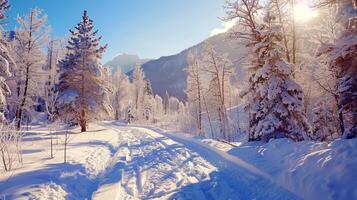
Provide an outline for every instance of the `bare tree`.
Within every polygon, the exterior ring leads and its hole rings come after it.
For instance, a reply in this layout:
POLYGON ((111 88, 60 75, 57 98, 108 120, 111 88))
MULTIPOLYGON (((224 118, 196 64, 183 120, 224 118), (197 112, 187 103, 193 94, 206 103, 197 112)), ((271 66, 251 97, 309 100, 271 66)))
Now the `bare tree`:
POLYGON ((196 104, 196 106, 192 106, 196 109, 196 113, 195 111, 197 126, 199 135, 201 136, 205 135, 202 133, 204 133, 202 125, 202 110, 203 88, 203 81, 201 76, 202 70, 199 62, 196 56, 191 52, 190 52, 187 57, 189 66, 186 68, 187 76, 187 87, 186 92, 188 99, 188 103, 196 104))
POLYGON ((233 72, 232 68, 232 64, 226 56, 222 56, 218 54, 210 44, 206 44, 203 59, 203 65, 204 65, 203 69, 208 75, 208 79, 209 85, 208 92, 213 98, 212 104, 216 109, 220 126, 220 132, 222 133, 225 140, 231 140, 231 128, 229 124, 229 120, 228 118, 226 104, 227 106, 227 99, 230 81, 230 76, 231 78, 233 72))
POLYGON ((46 25, 47 21, 47 17, 43 15, 41 10, 36 8, 37 9, 32 9, 30 14, 24 17, 18 17, 19 28, 15 31, 14 50, 18 67, 18 69, 15 74, 17 81, 17 86, 15 95, 17 95, 16 99, 18 99, 16 111, 17 127, 19 130, 22 123, 24 111, 31 106, 32 97, 36 92, 37 83, 43 78, 37 75, 41 73, 44 57, 43 48, 46 43, 49 30, 49 27, 46 25))
POLYGON ((329 3, 337 3, 339 8, 337 14, 339 17, 339 23, 344 27, 343 30, 337 39, 332 43, 323 43, 318 52, 318 56, 322 56, 324 63, 333 71, 337 81, 337 85, 335 93, 338 98, 338 109, 340 117, 341 129, 344 137, 349 138, 357 137, 357 69, 357 62, 356 58, 357 52, 357 47, 356 43, 357 39, 357 14, 356 16, 357 5, 356 1, 337 0, 329 3))
POLYGON ((64 146, 64 163, 68 162, 67 161, 67 148, 68 144, 70 141, 70 131, 69 133, 68 129, 65 130, 64 146))

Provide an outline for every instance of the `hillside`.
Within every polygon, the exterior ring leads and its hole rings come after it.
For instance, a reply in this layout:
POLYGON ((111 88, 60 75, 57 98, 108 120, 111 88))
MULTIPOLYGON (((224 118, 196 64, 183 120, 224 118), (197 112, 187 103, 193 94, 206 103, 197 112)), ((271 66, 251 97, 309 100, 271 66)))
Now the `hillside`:
MULTIPOLYGON (((184 70, 187 66, 187 60, 186 60, 188 52, 193 51, 198 53, 198 55, 202 54, 204 43, 207 42, 213 45, 218 53, 224 54, 228 54, 228 56, 233 63, 236 70, 237 77, 242 81, 245 76, 244 70, 241 70, 240 60, 244 55, 245 50, 244 46, 240 45, 236 42, 229 40, 227 33, 216 35, 194 46, 184 50, 178 54, 169 56, 164 56, 158 59, 149 61, 143 64, 142 67, 145 73, 147 79, 151 81, 153 89, 155 94, 159 94, 160 96, 164 96, 167 91, 170 95, 175 96, 181 100, 185 100, 186 96, 184 90, 186 87, 186 74, 184 70)), ((128 73, 130 76, 131 72, 128 73)))
POLYGON ((103 65, 106 67, 112 68, 114 71, 119 68, 125 73, 126 73, 132 70, 136 64, 142 64, 149 61, 151 59, 142 59, 138 57, 140 56, 123 53, 124 54, 120 54, 112 59, 113 60, 109 61, 105 64, 103 65))

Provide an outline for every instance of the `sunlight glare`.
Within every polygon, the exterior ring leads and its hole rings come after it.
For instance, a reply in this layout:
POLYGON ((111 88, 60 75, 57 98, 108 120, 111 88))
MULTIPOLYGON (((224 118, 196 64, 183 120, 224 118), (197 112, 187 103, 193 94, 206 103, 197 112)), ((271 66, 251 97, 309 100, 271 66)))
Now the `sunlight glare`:
POLYGON ((296 21, 299 22, 306 22, 312 19, 317 17, 318 16, 318 12, 310 7, 306 4, 301 4, 303 3, 295 5, 294 10, 294 16, 296 21))

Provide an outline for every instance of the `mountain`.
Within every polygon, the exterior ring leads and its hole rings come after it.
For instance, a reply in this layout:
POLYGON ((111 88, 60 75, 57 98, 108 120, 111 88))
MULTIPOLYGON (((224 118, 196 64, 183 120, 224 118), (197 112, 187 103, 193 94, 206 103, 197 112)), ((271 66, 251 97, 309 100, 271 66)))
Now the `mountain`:
POLYGON ((103 66, 108 67, 109 67, 116 71, 117 68, 121 68, 121 70, 125 73, 126 73, 132 70, 137 63, 142 64, 147 62, 151 59, 141 59, 136 55, 132 55, 123 53, 117 56, 110 61, 108 62, 103 66))
MULTIPOLYGON (((187 62, 187 58, 188 52, 192 51, 197 53, 198 55, 202 55, 205 41, 212 44, 217 52, 223 54, 227 54, 229 58, 233 63, 236 70, 237 77, 242 81, 245 76, 244 70, 242 70, 240 63, 241 58, 245 55, 246 51, 243 45, 239 45, 238 43, 233 41, 229 39, 227 33, 223 33, 218 35, 213 36, 200 43, 181 52, 175 55, 167 56, 162 57, 158 59, 149 61, 143 64, 142 67, 147 79, 151 82, 154 93, 164 97, 166 91, 172 96, 174 96, 181 100, 185 101, 187 97, 184 91, 186 87, 186 80, 187 76, 184 70, 188 65, 187 62)), ((131 72, 127 73, 130 77, 131 72)))

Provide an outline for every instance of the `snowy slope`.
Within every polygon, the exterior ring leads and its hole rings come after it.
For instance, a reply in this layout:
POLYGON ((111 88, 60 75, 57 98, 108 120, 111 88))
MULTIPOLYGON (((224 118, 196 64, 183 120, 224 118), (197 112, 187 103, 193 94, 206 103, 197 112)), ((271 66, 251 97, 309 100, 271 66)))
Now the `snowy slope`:
POLYGON ((297 143, 286 139, 273 140, 268 143, 262 143, 254 142, 242 144, 237 144, 237 147, 209 139, 202 140, 202 142, 226 152, 258 167, 263 171, 271 175, 280 185, 284 185, 288 190, 293 192, 305 199, 326 199, 324 200, 333 199, 357 199, 357 174, 356 170, 357 162, 357 138, 350 140, 337 140, 331 144, 305 141, 297 143))

